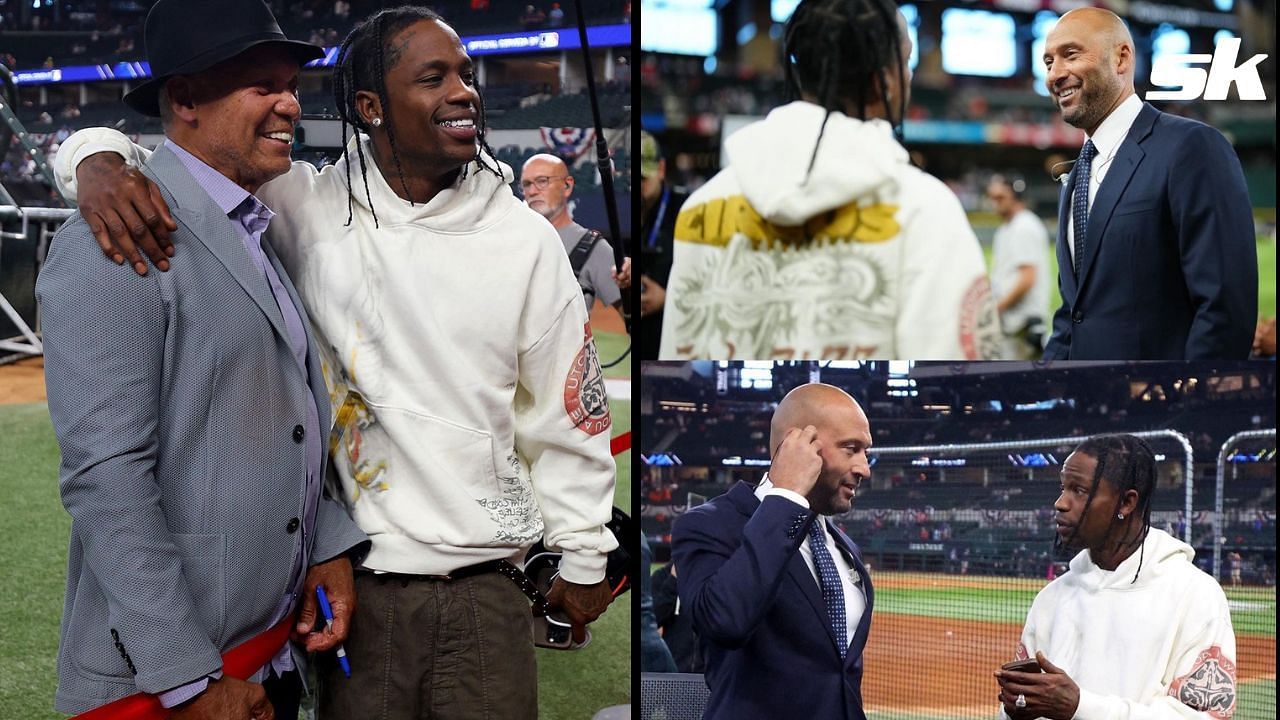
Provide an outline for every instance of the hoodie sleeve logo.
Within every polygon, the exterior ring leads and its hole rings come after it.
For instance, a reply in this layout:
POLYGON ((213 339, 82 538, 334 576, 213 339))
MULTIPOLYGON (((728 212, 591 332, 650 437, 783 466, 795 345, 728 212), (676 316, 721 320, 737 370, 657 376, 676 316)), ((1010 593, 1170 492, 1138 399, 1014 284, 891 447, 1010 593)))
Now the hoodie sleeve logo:
POLYGON ((584 345, 577 355, 566 378, 563 397, 566 412, 574 425, 589 435, 596 435, 608 429, 611 425, 604 380, 588 322, 584 327, 584 345))
POLYGON ((1168 694, 1190 708, 1207 713, 1210 717, 1225 720, 1231 718, 1234 712, 1236 699, 1235 681, 1236 669, 1232 659, 1226 656, 1218 646, 1213 646, 1198 655, 1190 672, 1174 681, 1168 690, 1168 694))
POLYGON ((989 280, 983 276, 976 279, 967 290, 962 300, 960 310, 960 343, 966 360, 992 359, 1000 357, 998 316, 992 298, 989 280))

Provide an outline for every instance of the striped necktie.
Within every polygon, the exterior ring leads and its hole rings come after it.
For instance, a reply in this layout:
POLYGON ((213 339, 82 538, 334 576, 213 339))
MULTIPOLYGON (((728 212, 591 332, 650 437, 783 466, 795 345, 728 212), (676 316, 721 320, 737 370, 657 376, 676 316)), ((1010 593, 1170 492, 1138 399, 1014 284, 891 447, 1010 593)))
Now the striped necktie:
POLYGON ((1072 202, 1075 248, 1074 246, 1073 267, 1075 275, 1079 278, 1086 246, 1087 226, 1089 213, 1088 196, 1092 160, 1096 154, 1096 149, 1091 140, 1087 140, 1083 147, 1076 164, 1076 177, 1072 202))
POLYGON ((846 622, 846 606, 839 574, 831 554, 827 547, 822 528, 824 522, 820 516, 811 526, 808 537, 812 554, 827 612, 836 638, 841 658, 845 658, 847 651, 846 622))

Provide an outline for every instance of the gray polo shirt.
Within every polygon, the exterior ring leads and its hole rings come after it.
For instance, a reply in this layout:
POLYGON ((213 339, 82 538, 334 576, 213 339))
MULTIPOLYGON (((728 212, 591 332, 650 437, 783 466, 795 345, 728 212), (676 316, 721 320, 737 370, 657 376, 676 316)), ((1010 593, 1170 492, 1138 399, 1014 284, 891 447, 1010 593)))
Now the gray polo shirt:
MULTIPOLYGON (((612 305, 620 300, 620 290, 611 277, 611 269, 614 264, 612 247, 606 239, 602 238, 596 244, 578 276, 579 285, 582 287, 588 313, 591 309, 597 296, 605 305, 612 305)), ((571 222, 558 230, 567 254, 571 253, 587 230, 575 222, 571 222)))

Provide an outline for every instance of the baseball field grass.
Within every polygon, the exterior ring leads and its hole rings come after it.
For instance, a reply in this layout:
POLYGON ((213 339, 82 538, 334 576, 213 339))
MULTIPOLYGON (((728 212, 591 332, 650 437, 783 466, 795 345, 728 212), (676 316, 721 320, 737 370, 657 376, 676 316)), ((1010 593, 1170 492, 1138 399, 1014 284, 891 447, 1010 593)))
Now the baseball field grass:
MULTIPOLYGON (((616 362, 629 347, 629 337, 624 333, 611 333, 595 332, 594 337, 596 343, 599 360, 602 364, 616 362)), ((632 356, 629 354, 614 366, 602 368, 606 378, 629 378, 631 374, 631 364, 632 356)), ((628 415, 627 421, 631 420, 628 415)))
POLYGON ((1259 312, 1262 317, 1276 317, 1276 238, 1259 236, 1258 241, 1259 286, 1259 312))
MULTIPOLYGON (((1011 658, 1028 609, 1036 593, 1047 584, 1045 580, 915 573, 875 572, 875 605, 871 636, 864 657, 863 694, 868 720, 988 720, 998 715, 989 671, 1011 658), (922 682, 903 684, 903 677, 915 677, 922 682)), ((1237 640, 1238 696, 1235 720, 1274 720, 1276 704, 1275 671, 1276 588, 1225 587, 1237 640)))
MULTIPOLYGON (((1263 318, 1276 316, 1276 243, 1272 237, 1259 235, 1257 239, 1257 246, 1259 281, 1259 297, 1258 308, 1259 316, 1263 318)), ((1050 247, 1048 251, 1050 285, 1048 317, 1051 317, 1061 304, 1061 298, 1057 291, 1057 264, 1056 255, 1050 247)), ((988 269, 990 271, 992 260, 990 244, 982 246, 988 269)))
MULTIPOLYGON (((56 681, 55 665, 64 590, 70 519, 60 504, 57 487, 58 448, 44 403, 0 406, 0 496, 8 506, 0 516, 0 538, 6 545, 0 557, 0 718, 7 720, 56 720, 63 717, 51 708, 56 681)), ((631 595, 627 593, 614 603, 602 618, 591 626, 594 641, 583 650, 572 652, 539 650, 539 711, 543 720, 588 720, 599 708, 631 702, 631 595)), ((615 503, 631 513, 630 452, 619 455, 615 503)), ((613 425, 609 432, 614 436, 630 429, 630 401, 610 401, 613 425)), ((600 342, 602 361, 616 357, 625 347, 625 336, 600 342)), ((630 377, 629 364, 605 373, 614 378, 630 377)))

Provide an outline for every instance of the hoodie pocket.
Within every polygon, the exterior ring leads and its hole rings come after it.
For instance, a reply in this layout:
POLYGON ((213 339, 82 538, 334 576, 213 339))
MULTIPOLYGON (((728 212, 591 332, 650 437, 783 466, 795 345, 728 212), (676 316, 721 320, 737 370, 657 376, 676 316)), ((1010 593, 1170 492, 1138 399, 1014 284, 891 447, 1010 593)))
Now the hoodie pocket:
POLYGON ((358 523, 370 536, 384 532, 408 536, 423 543, 463 547, 507 546, 532 543, 542 533, 542 522, 531 485, 513 453, 504 453, 496 459, 493 434, 438 417, 393 407, 370 405, 364 423, 340 449, 340 472, 358 523))
POLYGON ((365 472, 353 472, 363 490, 379 491, 393 489, 402 482, 461 488, 473 499, 480 500, 492 497, 500 493, 496 476, 492 434, 441 418, 398 408, 368 404, 371 422, 363 429, 364 449, 353 458, 352 471, 362 467, 365 472), (372 475, 383 470, 381 484, 372 475))

